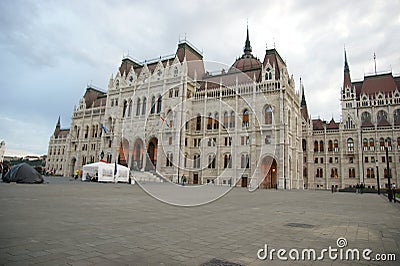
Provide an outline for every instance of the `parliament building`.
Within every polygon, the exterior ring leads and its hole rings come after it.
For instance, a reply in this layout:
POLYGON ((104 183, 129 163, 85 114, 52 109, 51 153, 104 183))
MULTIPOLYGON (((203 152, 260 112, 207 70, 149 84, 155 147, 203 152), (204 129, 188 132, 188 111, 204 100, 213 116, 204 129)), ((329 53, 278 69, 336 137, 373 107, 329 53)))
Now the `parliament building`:
POLYGON ((297 90, 293 76, 289 74, 286 63, 275 48, 267 49, 262 60, 253 55, 248 29, 243 52, 230 66, 219 66, 218 71, 207 71, 202 52, 186 40, 180 40, 175 54, 141 62, 129 56, 124 57, 116 73, 110 78, 107 92, 90 85, 73 111, 70 127, 62 130, 59 120, 49 142, 46 169, 56 175, 71 176, 84 165, 102 160, 111 163, 117 162, 130 168, 133 175, 154 174, 172 182, 179 182, 184 175, 189 184, 212 184, 260 188, 297 189, 323 189, 351 187, 363 183, 365 187, 376 188, 379 175, 380 187, 387 187, 387 175, 391 177, 391 183, 398 184, 397 174, 400 169, 400 78, 388 73, 365 76, 363 81, 352 81, 346 52, 344 66, 343 87, 337 89, 341 96, 342 121, 312 119, 308 112, 303 84, 299 84, 297 90), (389 170, 388 171, 385 153, 388 149, 389 170))

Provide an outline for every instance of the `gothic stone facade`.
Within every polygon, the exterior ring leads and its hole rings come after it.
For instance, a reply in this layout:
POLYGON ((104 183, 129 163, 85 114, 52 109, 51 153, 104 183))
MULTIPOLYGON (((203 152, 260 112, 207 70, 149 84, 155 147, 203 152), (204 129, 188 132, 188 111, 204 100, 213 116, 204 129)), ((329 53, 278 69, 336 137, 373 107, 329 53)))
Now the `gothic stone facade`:
POLYGON ((399 78, 389 74, 367 77, 361 82, 351 82, 346 58, 345 79, 342 95, 342 108, 343 122, 312 120, 308 115, 303 86, 296 92, 293 77, 288 74, 287 67, 276 49, 267 49, 262 61, 253 56, 248 31, 243 54, 230 66, 217 73, 206 72, 202 54, 186 40, 179 42, 175 55, 142 62, 128 57, 124 58, 115 76, 111 76, 106 93, 89 86, 78 107, 74 108, 70 130, 60 129, 59 123, 50 139, 47 169, 64 176, 70 176, 85 164, 102 159, 111 163, 115 161, 128 166, 135 171, 156 171, 173 182, 179 182, 184 175, 191 184, 215 183, 214 184, 286 189, 315 188, 328 189, 332 185, 342 188, 363 182, 368 186, 375 186, 376 178, 375 161, 379 161, 381 186, 385 186, 383 156, 380 139, 386 144, 391 144, 390 155, 392 176, 396 178, 399 156, 394 142, 399 137, 397 125, 397 114, 399 78), (65 151, 58 155, 58 148, 65 151))

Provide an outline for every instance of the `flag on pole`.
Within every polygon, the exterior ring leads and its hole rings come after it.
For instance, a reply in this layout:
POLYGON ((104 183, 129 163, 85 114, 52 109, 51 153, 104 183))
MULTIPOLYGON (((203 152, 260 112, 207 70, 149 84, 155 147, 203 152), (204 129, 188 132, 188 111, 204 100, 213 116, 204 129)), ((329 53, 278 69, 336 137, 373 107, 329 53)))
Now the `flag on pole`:
POLYGON ((107 133, 107 130, 105 126, 101 123, 101 128, 103 129, 104 133, 107 133))
POLYGON ((164 122, 169 129, 170 127, 170 126, 166 120, 165 119, 165 118, 160 115, 160 117, 163 122, 163 124, 164 122))

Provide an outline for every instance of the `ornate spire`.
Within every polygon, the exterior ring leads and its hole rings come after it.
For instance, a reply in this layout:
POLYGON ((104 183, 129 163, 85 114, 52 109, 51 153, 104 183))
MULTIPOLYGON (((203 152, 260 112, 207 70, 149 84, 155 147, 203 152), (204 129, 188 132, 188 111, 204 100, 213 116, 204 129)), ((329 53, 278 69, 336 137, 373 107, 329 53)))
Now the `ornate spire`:
POLYGON ((247 35, 245 43, 244 52, 245 55, 250 54, 252 53, 252 49, 249 38, 249 30, 247 25, 247 35))
POLYGON ((56 128, 60 128, 61 126, 60 121, 60 117, 59 115, 58 121, 56 127, 56 128))
POLYGON ((306 107, 307 105, 305 97, 304 88, 303 84, 302 86, 301 84, 302 88, 302 96, 301 103, 301 107, 306 107))
POLYGON ((346 87, 351 87, 351 80, 349 66, 348 66, 346 50, 344 50, 345 61, 344 68, 344 72, 343 89, 342 87, 343 91, 344 91, 346 87))
POLYGON ((349 72, 350 71, 349 68, 347 60, 347 56, 345 48, 344 50, 345 61, 344 70, 345 72, 349 72))

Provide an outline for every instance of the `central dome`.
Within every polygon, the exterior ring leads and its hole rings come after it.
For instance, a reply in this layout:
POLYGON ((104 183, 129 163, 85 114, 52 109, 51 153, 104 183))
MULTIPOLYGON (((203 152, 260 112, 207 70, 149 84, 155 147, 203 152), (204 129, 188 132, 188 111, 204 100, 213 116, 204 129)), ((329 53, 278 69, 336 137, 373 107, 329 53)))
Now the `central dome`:
POLYGON ((252 48, 250 44, 248 27, 247 29, 247 36, 246 38, 244 50, 244 54, 234 62, 230 69, 230 72, 239 70, 240 71, 246 71, 261 68, 262 63, 257 58, 252 55, 252 48))

